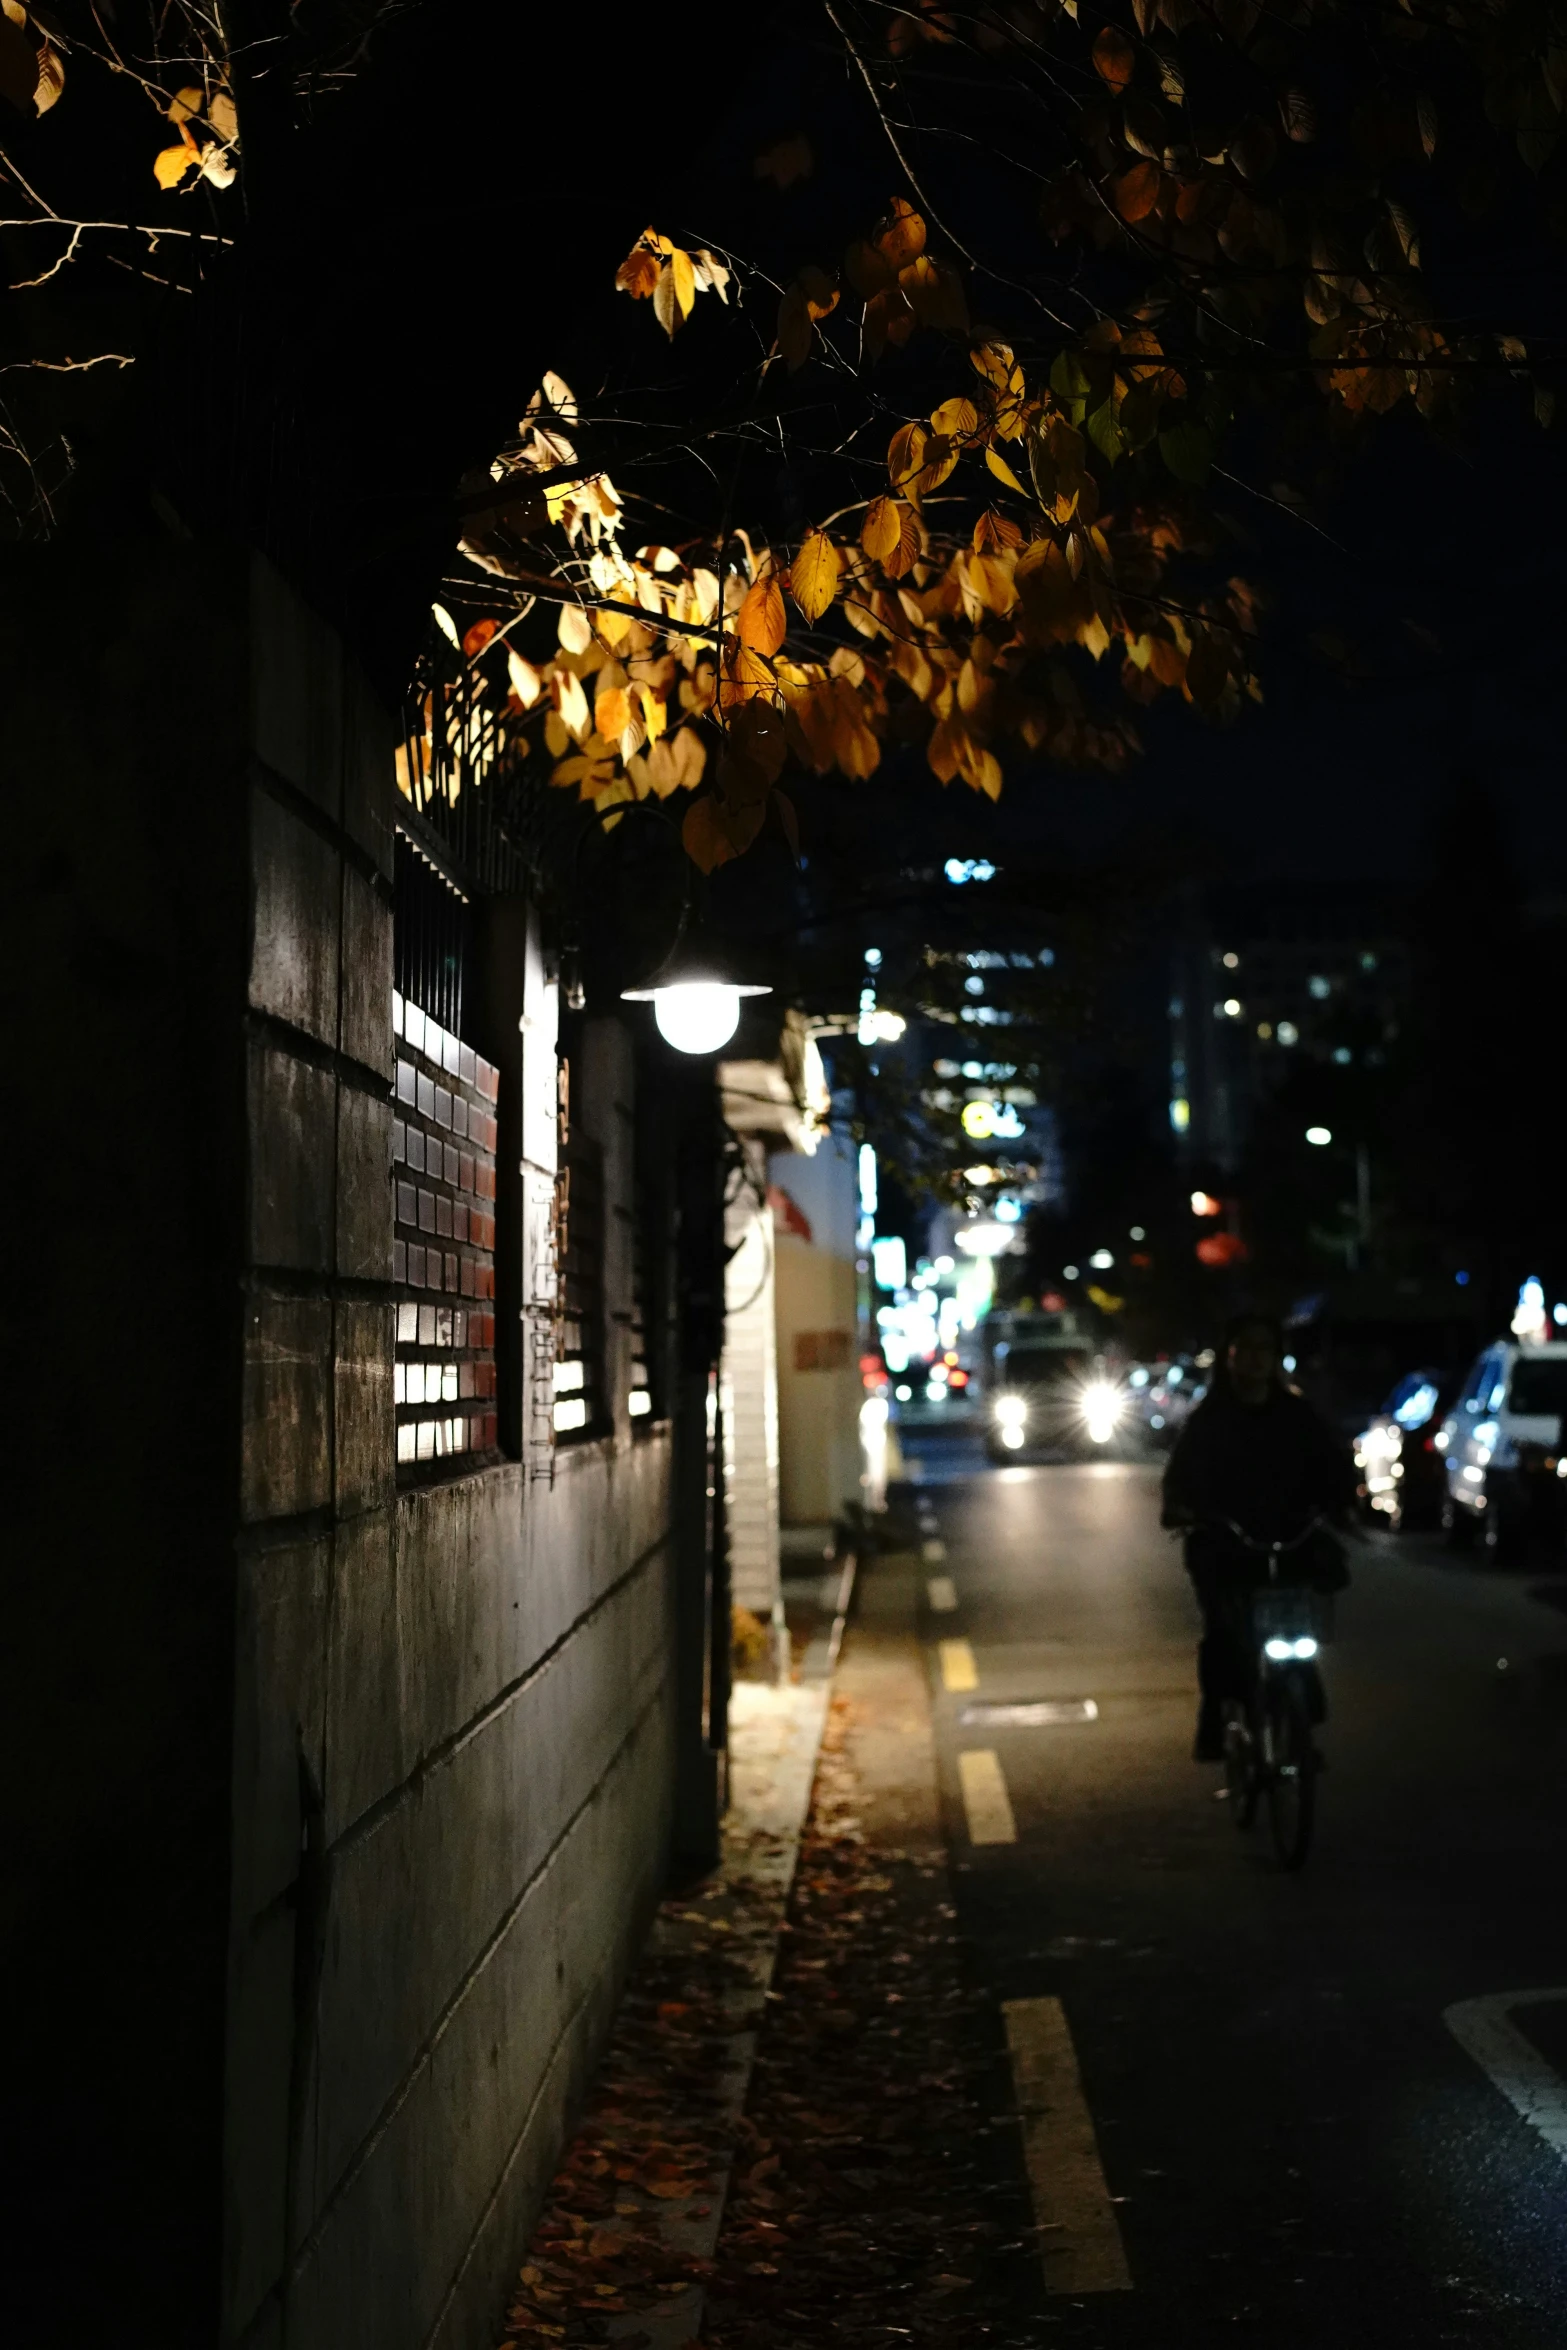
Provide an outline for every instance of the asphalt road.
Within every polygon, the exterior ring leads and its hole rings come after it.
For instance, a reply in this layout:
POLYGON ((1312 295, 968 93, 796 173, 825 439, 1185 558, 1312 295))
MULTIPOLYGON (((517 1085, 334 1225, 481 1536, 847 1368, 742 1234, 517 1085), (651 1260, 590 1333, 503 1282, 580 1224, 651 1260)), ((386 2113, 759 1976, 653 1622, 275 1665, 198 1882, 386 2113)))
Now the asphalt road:
POLYGON ((1357 1552, 1326 1674, 1331 1705, 1315 1852, 1299 1877, 1279 1871, 1263 1828, 1237 1835, 1213 1769, 1193 1764, 1195 1615, 1175 1547, 1157 1529, 1157 1467, 1124 1463, 990 1467, 967 1439, 912 1437, 908 1449, 940 1611, 925 1612, 943 1808, 964 1932, 995 2001, 1061 2002, 1131 2283, 1125 2289, 1041 2291, 1041 2340, 1165 2350, 1218 2340, 1326 2346, 1463 2344, 1557 2350, 1567 2335, 1567 2157, 1529 2124, 1445 2019, 1456 2002, 1562 1986, 1559 2002, 1513 2013, 1538 2091, 1567 2071, 1567 1567, 1502 1574, 1418 1539, 1376 1537, 1357 1552), (995 1754, 1017 1841, 976 1845, 958 1759, 965 1750, 995 1754), (1027 1728, 972 1719, 983 1704, 1085 1698, 1096 1701, 1096 1721, 1027 1728))

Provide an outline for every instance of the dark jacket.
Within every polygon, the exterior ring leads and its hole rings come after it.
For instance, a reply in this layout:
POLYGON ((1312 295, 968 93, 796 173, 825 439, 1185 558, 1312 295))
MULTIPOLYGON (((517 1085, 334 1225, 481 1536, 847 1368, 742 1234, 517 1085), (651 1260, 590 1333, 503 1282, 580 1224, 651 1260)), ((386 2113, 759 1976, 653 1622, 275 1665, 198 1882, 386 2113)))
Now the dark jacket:
POLYGON ((1280 1384, 1260 1407, 1241 1404, 1226 1386, 1218 1386, 1191 1415, 1171 1456, 1163 1479, 1164 1522, 1232 1520, 1257 1540, 1288 1539, 1317 1515, 1338 1515, 1354 1504, 1358 1484, 1350 1450, 1302 1396, 1280 1384))

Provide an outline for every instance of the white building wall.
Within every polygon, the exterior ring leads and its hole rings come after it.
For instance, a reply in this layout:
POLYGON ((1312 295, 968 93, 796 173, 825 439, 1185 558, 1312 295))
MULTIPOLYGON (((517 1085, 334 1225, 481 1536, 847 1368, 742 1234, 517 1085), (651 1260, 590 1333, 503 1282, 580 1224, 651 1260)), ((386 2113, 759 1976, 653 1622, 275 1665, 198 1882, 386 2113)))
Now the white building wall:
POLYGON ((780 1595, 779 1490, 779 1430, 775 1298, 775 1258, 771 1212, 758 1198, 766 1163, 756 1151, 758 1184, 746 1186, 726 1214, 726 1240, 735 1251, 727 1266, 723 1400, 733 1602, 770 1621, 780 1595))

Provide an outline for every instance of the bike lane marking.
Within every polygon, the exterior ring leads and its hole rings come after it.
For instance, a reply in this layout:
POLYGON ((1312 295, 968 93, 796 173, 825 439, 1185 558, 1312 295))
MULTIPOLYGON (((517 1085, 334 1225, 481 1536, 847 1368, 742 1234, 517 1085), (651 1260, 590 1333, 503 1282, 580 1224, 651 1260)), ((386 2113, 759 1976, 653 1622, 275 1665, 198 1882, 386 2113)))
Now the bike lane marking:
POLYGON ((943 1688, 949 1692, 962 1693, 978 1688, 977 1666, 970 1643, 965 1638, 949 1638, 939 1641, 938 1650, 943 1688))
POLYGON ((1538 2132, 1558 2157, 1567 2162, 1567 2084, 1511 2020, 1511 2010, 1567 2000, 1567 1986, 1484 1996, 1456 2002, 1444 2011, 1444 2021, 1456 2040, 1475 2059, 1525 2122, 1538 2132))
POLYGON ((928 1601, 932 1611, 938 1613, 956 1612, 958 1601, 955 1584, 951 1576, 929 1577, 927 1585, 928 1601))
POLYGON ((1041 2237, 1041 2257, 1047 2293, 1078 2294, 1131 2290, 1132 2282, 1115 2208, 1111 2202, 1064 2007, 1056 1997, 1003 2001, 1003 2013, 1012 2065, 1034 2215, 1041 2237))
POLYGON ((1017 1843, 1016 1822, 1000 1761, 994 1750, 966 1749, 957 1753, 959 1780, 970 1842, 978 1847, 1017 1843))

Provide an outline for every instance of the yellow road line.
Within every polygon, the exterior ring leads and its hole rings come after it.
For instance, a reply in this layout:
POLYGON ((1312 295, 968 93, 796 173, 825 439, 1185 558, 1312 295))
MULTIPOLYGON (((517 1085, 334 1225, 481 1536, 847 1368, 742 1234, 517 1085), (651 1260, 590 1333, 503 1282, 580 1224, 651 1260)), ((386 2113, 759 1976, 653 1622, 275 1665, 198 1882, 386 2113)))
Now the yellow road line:
POLYGON ((938 1645, 943 1687, 950 1692, 967 1692, 978 1688, 978 1673, 972 1649, 966 1638, 943 1639, 938 1645))
POLYGON ((1039 2228, 1046 2290, 1056 2295, 1130 2290, 1132 2285, 1114 2205, 1110 2200, 1062 2002, 1052 1997, 1003 2002, 1035 2219, 1039 2228))
POLYGON ((991 1750, 961 1750, 958 1756, 959 1776, 970 1841, 976 1846, 1017 1843, 1017 1829, 1008 1792, 997 1754, 991 1750))
POLYGON ((929 1578, 927 1583, 928 1601, 933 1612, 956 1612, 958 1601, 955 1584, 951 1577, 942 1575, 929 1578))

